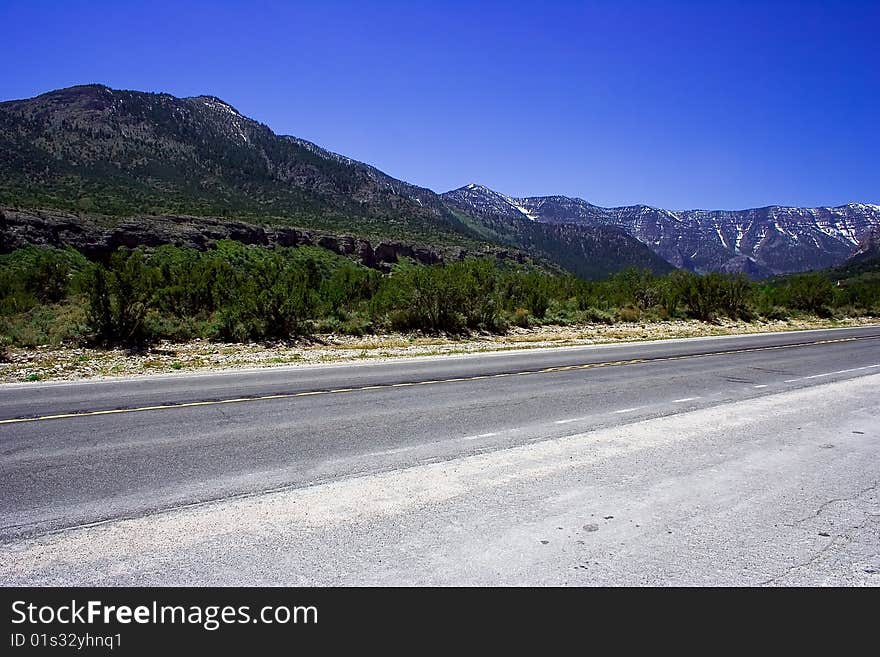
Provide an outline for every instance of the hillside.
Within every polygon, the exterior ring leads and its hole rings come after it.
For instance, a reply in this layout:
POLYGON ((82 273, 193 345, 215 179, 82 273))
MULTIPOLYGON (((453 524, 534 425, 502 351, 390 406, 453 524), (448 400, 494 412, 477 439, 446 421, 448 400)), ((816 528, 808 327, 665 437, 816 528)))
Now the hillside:
POLYGON ((363 168, 321 156, 295 140, 276 136, 268 127, 241 115, 235 108, 212 96, 177 98, 170 95, 114 90, 96 84, 50 92, 32 99, 0 103, 0 199, 9 206, 54 208, 115 216, 138 214, 187 214, 246 218, 271 217, 276 221, 303 226, 346 230, 356 227, 362 234, 377 235, 392 227, 398 236, 444 241, 465 239, 467 231, 447 214, 422 207, 418 199, 394 191, 363 168))
POLYGON ((211 225, 242 221, 253 227, 290 226, 326 235, 329 241, 355 237, 377 244, 390 241, 440 253, 475 253, 521 250, 518 260, 528 254, 583 275, 601 276, 631 265, 666 271, 670 266, 622 231, 614 228, 533 228, 526 223, 502 227, 449 205, 436 193, 393 178, 376 169, 293 136, 276 135, 270 128, 239 113, 234 107, 213 96, 179 98, 166 94, 115 90, 101 85, 86 85, 50 92, 30 99, 0 102, 0 208, 5 207, 4 249, 25 243, 72 244, 66 237, 82 229, 93 243, 136 245, 171 243, 210 246, 211 238, 166 239, 171 224, 202 225, 191 217, 205 217, 211 225), (71 229, 59 232, 50 227, 59 223, 71 229), (29 225, 26 217, 41 217, 29 225))
POLYGON ((863 236, 855 253, 844 263, 833 270, 835 275, 846 277, 854 277, 862 275, 869 275, 875 279, 880 278, 880 227, 876 227, 863 236))
POLYGON ((585 226, 573 224, 553 224, 536 222, 510 214, 476 210, 458 202, 453 197, 445 197, 446 204, 455 211, 462 222, 487 239, 512 246, 529 253, 536 254, 584 278, 600 278, 608 273, 631 267, 650 270, 658 275, 674 270, 673 266, 622 230, 613 226, 585 226))

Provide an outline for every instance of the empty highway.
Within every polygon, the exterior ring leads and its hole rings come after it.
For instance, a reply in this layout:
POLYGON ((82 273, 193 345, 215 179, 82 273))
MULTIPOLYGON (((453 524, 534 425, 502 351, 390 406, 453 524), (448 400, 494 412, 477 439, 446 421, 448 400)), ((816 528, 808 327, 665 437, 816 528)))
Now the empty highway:
POLYGON ((404 360, 384 363, 273 369, 53 384, 0 385, 0 573, 4 583, 237 584, 590 583, 874 583, 879 572, 877 483, 880 478, 880 326, 867 328, 668 341, 404 360), (822 560, 834 555, 842 561, 837 571, 822 560), (826 526, 827 514, 837 514, 837 526, 826 526))

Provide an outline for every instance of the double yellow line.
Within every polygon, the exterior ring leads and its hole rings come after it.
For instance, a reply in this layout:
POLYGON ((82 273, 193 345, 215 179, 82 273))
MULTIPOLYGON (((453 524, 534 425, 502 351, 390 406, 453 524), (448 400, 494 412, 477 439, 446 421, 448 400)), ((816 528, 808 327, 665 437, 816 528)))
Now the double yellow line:
POLYGON ((851 337, 783 345, 744 348, 695 354, 622 360, 553 367, 515 372, 387 384, 380 384, 290 393, 201 401, 176 403, 137 407, 55 414, 31 417, 12 418, 0 420, 0 425, 118 414, 204 406, 212 406, 269 400, 288 399, 302 397, 394 388, 461 382, 516 376, 544 374, 576 370, 621 366, 646 363, 773 350, 874 339, 880 336, 865 336, 863 337, 851 337))

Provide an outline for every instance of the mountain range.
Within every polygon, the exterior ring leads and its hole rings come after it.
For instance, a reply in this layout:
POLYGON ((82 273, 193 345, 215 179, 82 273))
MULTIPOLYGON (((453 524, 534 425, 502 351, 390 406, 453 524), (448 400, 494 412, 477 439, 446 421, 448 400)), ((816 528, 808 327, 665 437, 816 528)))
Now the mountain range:
POLYGON ((839 265, 861 248, 859 244, 880 227, 880 206, 863 204, 813 209, 773 207, 738 211, 669 211, 642 205, 606 209, 579 199, 560 196, 512 198, 473 183, 442 194, 392 177, 371 166, 334 153, 295 136, 279 135, 213 95, 179 98, 166 94, 117 90, 101 85, 84 85, 50 92, 30 99, 0 102, 0 253, 29 243, 70 244, 99 256, 101 248, 179 243, 206 249, 213 239, 226 237, 267 244, 310 243, 340 249, 344 243, 359 252, 389 254, 384 263, 418 251, 427 262, 484 253, 521 260, 531 259, 587 277, 599 277, 632 265, 662 273, 676 267, 698 271, 744 272, 754 277, 839 265))
POLYGON ((737 211, 717 210, 670 211, 642 205, 608 208, 593 205, 581 199, 559 196, 511 198, 475 183, 443 194, 454 207, 482 216, 502 216, 508 219, 553 224, 588 226, 613 226, 623 229, 676 267, 699 272, 743 272, 755 277, 832 267, 844 261, 862 248, 860 242, 880 227, 880 206, 854 203, 838 207, 802 208, 775 206, 737 211))

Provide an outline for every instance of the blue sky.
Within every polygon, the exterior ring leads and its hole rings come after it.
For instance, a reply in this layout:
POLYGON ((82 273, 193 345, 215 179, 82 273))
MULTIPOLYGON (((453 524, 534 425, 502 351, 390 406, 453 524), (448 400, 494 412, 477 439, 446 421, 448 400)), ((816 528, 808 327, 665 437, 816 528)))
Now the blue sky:
POLYGON ((0 99, 22 98, 73 84, 100 82, 116 88, 164 91, 179 95, 214 94, 280 133, 297 135, 380 168, 393 175, 440 192, 476 181, 511 195, 566 194, 606 206, 642 202, 668 208, 741 208, 772 204, 835 205, 853 201, 880 203, 880 2, 868 2, 417 2, 165 2, 0 0, 0 23, 5 26, 4 53, 0 61, 0 99))

